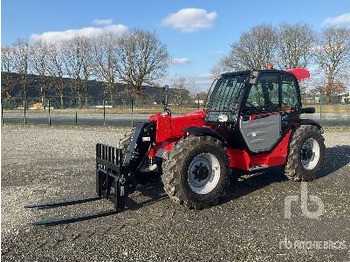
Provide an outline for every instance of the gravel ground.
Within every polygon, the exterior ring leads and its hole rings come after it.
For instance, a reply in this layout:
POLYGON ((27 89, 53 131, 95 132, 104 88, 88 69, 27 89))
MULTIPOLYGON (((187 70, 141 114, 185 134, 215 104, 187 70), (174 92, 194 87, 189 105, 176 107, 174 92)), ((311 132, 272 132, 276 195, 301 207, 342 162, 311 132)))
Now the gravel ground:
MULTIPOLYGON (((130 196, 129 209, 119 214, 76 223, 51 227, 32 227, 27 224, 36 220, 58 216, 112 209, 111 203, 105 200, 68 207, 45 210, 27 210, 22 207, 29 203, 85 196, 94 193, 94 158, 95 142, 101 142, 115 145, 126 129, 90 128, 61 128, 6 126, 2 128, 1 225, 2 261, 350 261, 350 206, 349 202, 350 190, 350 130, 326 132, 326 166, 319 179, 308 184, 308 194, 321 198, 325 207, 325 213, 317 219, 304 218, 299 203, 293 203, 291 220, 284 218, 284 198, 290 195, 300 195, 300 183, 285 180, 277 168, 258 174, 243 175, 231 188, 231 192, 222 204, 209 209, 198 211, 184 209, 167 198, 160 183, 139 186, 137 191, 130 196), (321 249, 311 245, 316 241, 327 241, 328 247, 321 249), (289 243, 297 243, 295 248, 290 248, 289 243)), ((309 209, 315 211, 318 207, 309 201, 309 209)))

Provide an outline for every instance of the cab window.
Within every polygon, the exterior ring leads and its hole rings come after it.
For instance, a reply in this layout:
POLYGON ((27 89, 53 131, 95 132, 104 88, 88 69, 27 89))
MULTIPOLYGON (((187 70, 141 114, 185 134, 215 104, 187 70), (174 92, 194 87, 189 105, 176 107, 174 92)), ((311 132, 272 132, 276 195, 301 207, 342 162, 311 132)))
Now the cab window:
POLYGON ((297 84, 293 76, 287 75, 282 75, 282 110, 294 110, 299 108, 300 106, 298 98, 297 85, 297 84))
POLYGON ((265 108, 265 101, 263 93, 263 91, 261 83, 257 83, 251 87, 249 95, 246 102, 246 110, 250 111, 254 111, 254 109, 259 110, 257 109, 261 110, 265 108))
POLYGON ((279 111, 279 75, 273 74, 262 74, 259 78, 258 82, 252 86, 247 99, 245 106, 244 112, 248 114, 251 113, 251 114, 263 112, 270 112, 279 111))

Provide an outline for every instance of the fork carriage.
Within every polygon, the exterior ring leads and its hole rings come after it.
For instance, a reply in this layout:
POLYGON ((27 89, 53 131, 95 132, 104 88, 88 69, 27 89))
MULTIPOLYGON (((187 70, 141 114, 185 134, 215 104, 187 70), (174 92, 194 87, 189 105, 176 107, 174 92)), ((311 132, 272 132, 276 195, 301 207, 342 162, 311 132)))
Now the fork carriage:
POLYGON ((113 203, 114 209, 102 212, 90 213, 70 217, 66 217, 43 220, 32 223, 32 225, 54 225, 73 222, 95 218, 113 214, 124 209, 125 207, 125 199, 132 188, 130 181, 130 172, 128 173, 129 168, 127 166, 123 166, 124 159, 123 150, 112 146, 101 144, 96 144, 96 196, 89 196, 82 198, 78 198, 53 202, 47 202, 39 204, 28 205, 24 208, 34 208, 43 209, 59 207, 95 201, 102 199, 108 199, 113 203))

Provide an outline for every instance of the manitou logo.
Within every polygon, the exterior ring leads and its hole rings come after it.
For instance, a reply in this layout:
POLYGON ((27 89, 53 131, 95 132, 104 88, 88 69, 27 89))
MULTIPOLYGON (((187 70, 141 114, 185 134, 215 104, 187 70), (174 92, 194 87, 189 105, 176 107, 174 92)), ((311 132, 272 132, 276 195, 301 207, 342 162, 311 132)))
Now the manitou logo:
MULTIPOLYGON (((308 217, 306 218, 316 219, 324 213, 324 204, 322 200, 318 197, 313 195, 308 195, 308 193, 307 182, 301 182, 301 188, 300 205, 303 216, 308 217), (317 205, 317 210, 315 211, 310 211, 308 208, 308 201, 312 202, 317 205)), ((291 218, 291 211, 292 201, 296 202, 299 200, 299 196, 295 195, 291 195, 293 196, 287 196, 284 201, 284 216, 287 220, 291 218)))

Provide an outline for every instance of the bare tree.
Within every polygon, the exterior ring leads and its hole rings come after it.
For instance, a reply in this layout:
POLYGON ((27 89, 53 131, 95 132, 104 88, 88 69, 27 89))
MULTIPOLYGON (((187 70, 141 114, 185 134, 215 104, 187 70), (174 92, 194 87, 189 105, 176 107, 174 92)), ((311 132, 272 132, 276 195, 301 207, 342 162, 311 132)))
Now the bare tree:
POLYGON ((346 72, 350 69, 350 29, 344 28, 340 28, 330 27, 323 31, 319 41, 319 45, 317 46, 316 59, 317 64, 323 72, 325 77, 325 84, 321 90, 326 96, 329 102, 331 95, 339 92, 344 88, 338 88, 344 86, 344 82, 348 81, 350 75, 346 72))
POLYGON ((93 63, 94 71, 98 79, 107 83, 107 89, 105 93, 110 96, 110 101, 113 107, 115 106, 115 101, 116 91, 115 85, 117 81, 118 77, 117 64, 117 47, 117 36, 113 34, 106 34, 92 40, 92 59, 93 63))
POLYGON ((31 71, 36 75, 38 75, 39 84, 40 90, 42 97, 42 104, 45 110, 46 104, 46 96, 47 90, 49 87, 50 82, 49 84, 48 77, 49 73, 48 66, 49 48, 47 43, 40 41, 36 42, 30 46, 30 59, 31 71))
POLYGON ((88 107, 88 103, 90 84, 91 82, 89 81, 95 70, 94 69, 92 62, 93 62, 92 57, 92 42, 91 44, 92 39, 90 38, 86 38, 85 41, 82 41, 82 46, 85 53, 85 58, 83 61, 83 92, 85 100, 85 107, 88 107))
POLYGON ((265 24, 253 27, 249 32, 246 32, 241 35, 239 42, 232 44, 230 53, 219 62, 217 69, 212 72, 217 75, 217 71, 248 70, 247 69, 253 70, 257 70, 266 68, 266 63, 274 61, 275 57, 275 51, 277 43, 277 33, 275 27, 268 25, 265 24))
POLYGON ((314 94, 320 95, 326 99, 325 101, 329 103, 333 102, 332 101, 332 96, 338 94, 344 93, 346 90, 346 86, 343 82, 336 80, 334 82, 331 86, 327 82, 327 78, 322 77, 324 78, 317 79, 316 84, 312 90, 310 92, 314 94))
POLYGON ((49 52, 48 57, 48 70, 49 74, 53 79, 55 85, 60 99, 60 107, 64 109, 64 90, 65 88, 63 80, 64 72, 64 55, 63 53, 62 42, 59 42, 54 44, 50 44, 48 47, 49 52))
POLYGON ((279 29, 278 38, 278 63, 280 67, 285 69, 296 68, 306 68, 312 59, 313 49, 315 41, 315 36, 312 30, 309 25, 305 24, 296 24, 292 25, 288 24, 281 24, 279 29))
POLYGON ((15 73, 19 74, 19 83, 21 86, 21 94, 24 98, 25 100, 25 106, 27 106, 26 100, 27 96, 27 81, 28 81, 27 77, 29 65, 29 46, 27 41, 23 39, 19 39, 14 43, 13 48, 13 52, 14 50, 13 57, 13 68, 15 73))
POLYGON ((86 93, 86 86, 84 81, 89 73, 87 66, 89 47, 88 38, 81 36, 76 36, 71 39, 63 42, 63 51, 64 57, 65 71, 68 76, 73 79, 72 88, 75 96, 78 100, 78 104, 80 109, 82 106, 82 99, 86 93))
POLYGON ((195 84, 194 80, 183 77, 175 77, 172 82, 171 97, 170 97, 172 102, 176 105, 180 105, 187 102, 190 97, 189 95, 190 91, 189 90, 194 88, 195 84))
POLYGON ((207 97, 207 92, 202 91, 198 93, 197 96, 198 99, 201 100, 205 101, 207 97))
POLYGON ((141 87, 143 83, 151 84, 155 80, 164 76, 169 62, 169 57, 166 46, 160 41, 155 33, 142 30, 135 29, 127 32, 118 39, 117 56, 118 67, 117 68, 119 78, 133 88, 138 98, 141 94, 141 87))
POLYGON ((11 75, 14 69, 13 66, 14 52, 13 47, 9 46, 5 46, 1 48, 1 70, 2 74, 1 79, 1 95, 7 99, 10 99, 12 95, 11 94, 11 90, 12 92, 14 83, 13 78, 11 75))

